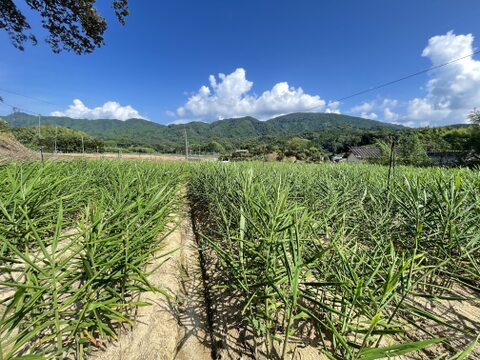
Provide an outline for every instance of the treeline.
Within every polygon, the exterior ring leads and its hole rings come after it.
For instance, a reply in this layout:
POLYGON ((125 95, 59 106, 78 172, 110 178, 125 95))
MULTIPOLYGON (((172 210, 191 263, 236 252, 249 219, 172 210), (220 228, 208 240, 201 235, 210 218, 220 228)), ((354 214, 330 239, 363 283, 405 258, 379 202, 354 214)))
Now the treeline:
MULTIPOLYGON (((234 139, 217 137, 208 141, 202 141, 194 138, 189 140, 189 147, 190 153, 219 153, 222 159, 237 160, 299 161, 310 162, 320 162, 330 159, 332 155, 347 153, 352 147, 365 146, 374 146, 379 148, 384 155, 376 162, 384 162, 388 160, 391 142, 395 141, 397 149, 397 162, 406 164, 427 165, 431 162, 426 154, 433 151, 442 152, 455 151, 465 153, 480 154, 480 127, 475 125, 458 125, 452 126, 429 128, 406 128, 400 129, 383 128, 361 129, 349 126, 331 126, 321 131, 310 131, 297 135, 269 135, 244 139, 234 139)), ((134 143, 127 138, 106 141, 107 149, 114 151, 141 152, 184 153, 185 149, 184 145, 167 141, 148 147, 142 146, 138 143, 134 143)))
MULTIPOLYGON (((330 118, 323 114, 290 114, 290 115, 264 122, 252 118, 230 119, 211 124, 193 123, 181 128, 176 125, 163 126, 142 120, 130 120, 125 124, 118 122, 99 121, 93 122, 95 126, 106 125, 128 126, 128 132, 121 135, 119 130, 113 138, 100 140, 84 132, 55 125, 46 125, 41 127, 41 144, 46 151, 53 151, 56 137, 58 151, 66 152, 82 152, 82 139, 85 152, 106 151, 110 152, 159 153, 183 154, 185 150, 185 141, 184 134, 187 129, 190 154, 220 153, 224 159, 255 160, 320 162, 328 159, 337 154, 346 154, 352 147, 365 146, 375 146, 385 154, 389 151, 392 140, 396 143, 399 162, 417 164, 428 164, 426 152, 459 152, 468 154, 470 163, 480 162, 480 125, 474 121, 469 125, 458 125, 430 128, 408 128, 389 125, 357 118, 345 117, 330 118)), ((38 150, 40 143, 38 128, 33 126, 25 128, 9 128, 21 143, 33 149, 38 150)), ((10 127, 16 123, 9 117, 10 127)), ((91 122, 79 122, 86 127, 91 122)), ((386 161, 383 154, 380 161, 386 161)), ((16 114, 17 123, 20 114, 16 114)), ((48 118, 51 122, 56 118, 48 118)), ((5 122, 0 127, 6 127, 5 122)))
MULTIPOLYGON (((281 135, 267 135, 244 138, 240 136, 236 138, 216 136, 207 141, 189 137, 189 148, 191 152, 229 154, 241 149, 247 149, 252 154, 261 155, 275 152, 279 154, 280 158, 294 156, 304 159, 317 156, 348 151, 349 147, 375 143, 376 140, 385 138, 398 132, 397 128, 380 127, 371 129, 363 129, 350 126, 330 126, 321 131, 310 131, 297 134, 286 133, 281 135)), ((156 151, 164 153, 184 153, 184 142, 178 143, 165 141, 151 146, 156 151)), ((105 141, 105 143, 119 146, 126 149, 133 146, 137 146, 141 144, 133 143, 126 138, 105 141)))
POLYGON ((53 152, 55 149, 55 143, 58 152, 100 152, 104 152, 104 145, 103 141, 97 139, 83 132, 69 129, 58 126, 47 125, 41 127, 39 135, 38 128, 14 128, 10 129, 18 141, 24 145, 34 150, 38 150, 42 145, 44 152, 53 152))
POLYGON ((334 155, 348 153, 352 147, 365 146, 377 147, 381 153, 381 157, 372 161, 383 163, 388 163, 390 154, 392 141, 394 142, 396 159, 398 163, 417 165, 430 165, 431 161, 427 154, 433 152, 459 152, 465 159, 464 163, 468 165, 479 162, 478 157, 480 153, 480 127, 476 125, 462 125, 433 128, 408 128, 398 131, 389 131, 384 129, 374 130, 366 130, 350 129, 346 131, 330 129, 326 132, 315 132, 293 137, 265 137, 244 142, 236 149, 230 152, 225 152, 222 158, 232 160, 256 160, 261 159, 282 161, 283 160, 296 160, 308 162, 320 162, 330 158, 334 155), (237 151, 241 149, 245 151, 237 151))

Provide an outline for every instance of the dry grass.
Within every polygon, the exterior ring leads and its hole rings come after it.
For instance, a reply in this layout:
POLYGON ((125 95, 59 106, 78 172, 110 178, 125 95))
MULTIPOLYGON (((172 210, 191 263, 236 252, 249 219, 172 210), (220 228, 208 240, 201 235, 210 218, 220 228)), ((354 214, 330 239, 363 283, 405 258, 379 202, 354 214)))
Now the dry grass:
POLYGON ((26 160, 39 159, 39 155, 27 148, 21 144, 15 139, 13 135, 6 133, 0 133, 0 164, 9 162, 13 161, 26 160))

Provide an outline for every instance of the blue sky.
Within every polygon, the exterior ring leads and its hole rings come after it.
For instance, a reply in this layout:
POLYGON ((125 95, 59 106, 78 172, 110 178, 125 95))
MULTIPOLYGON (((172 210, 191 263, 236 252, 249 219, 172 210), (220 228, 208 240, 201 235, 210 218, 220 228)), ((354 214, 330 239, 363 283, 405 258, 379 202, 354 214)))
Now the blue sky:
MULTIPOLYGON (((107 0, 99 9, 109 21, 105 46, 88 55, 79 56, 68 53, 54 54, 43 40, 21 52, 11 46, 6 34, 0 31, 0 94, 6 102, 35 113, 91 118, 106 117, 124 118, 139 116, 161 123, 180 122, 194 120, 210 121, 221 118, 251 115, 263 119, 292 111, 329 111, 355 115, 414 126, 465 122, 466 113, 475 106, 480 107, 480 56, 465 59, 448 67, 339 103, 331 103, 336 99, 454 58, 466 55, 480 45, 480 3, 476 0, 415 0, 393 1, 379 0, 351 1, 285 0, 212 0, 204 1, 176 0, 172 1, 130 1, 131 14, 125 26, 117 24, 107 0), (15 95, 11 91, 34 99, 15 95)), ((35 16, 27 12, 38 38, 44 37, 35 16)), ((11 109, 0 104, 0 114, 9 113, 11 109)), ((17 4, 24 9, 23 1, 17 0, 17 4)))

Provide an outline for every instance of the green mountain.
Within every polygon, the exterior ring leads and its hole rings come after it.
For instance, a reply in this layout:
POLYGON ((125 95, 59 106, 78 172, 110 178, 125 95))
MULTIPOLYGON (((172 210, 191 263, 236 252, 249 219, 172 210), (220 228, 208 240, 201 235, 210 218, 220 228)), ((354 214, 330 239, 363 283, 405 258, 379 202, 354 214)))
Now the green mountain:
MULTIPOLYGON (((106 119, 97 120, 75 119, 64 117, 41 116, 41 125, 56 125, 84 132, 111 145, 126 146, 147 146, 164 151, 173 151, 182 147, 184 142, 184 132, 186 128, 190 144, 195 145, 201 145, 215 141, 220 143, 227 148, 233 148, 239 146, 244 142, 267 137, 290 137, 316 133, 340 134, 357 133, 361 130, 389 132, 404 128, 400 126, 346 115, 321 113, 294 113, 271 119, 267 121, 261 121, 251 117, 220 120, 212 123, 194 122, 183 125, 163 125, 141 119, 130 119, 125 121, 106 119)), ((38 117, 22 113, 16 113, 3 117, 11 127, 38 127, 38 117)))

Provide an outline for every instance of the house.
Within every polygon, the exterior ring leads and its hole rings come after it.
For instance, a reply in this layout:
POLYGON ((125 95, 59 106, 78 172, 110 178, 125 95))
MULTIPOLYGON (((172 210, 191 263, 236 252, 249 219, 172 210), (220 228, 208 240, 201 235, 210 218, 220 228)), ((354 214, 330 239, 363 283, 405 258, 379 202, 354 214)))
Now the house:
POLYGON ((368 160, 380 160, 382 156, 380 149, 376 147, 372 146, 361 146, 359 147, 352 147, 346 155, 347 162, 356 162, 368 160))

